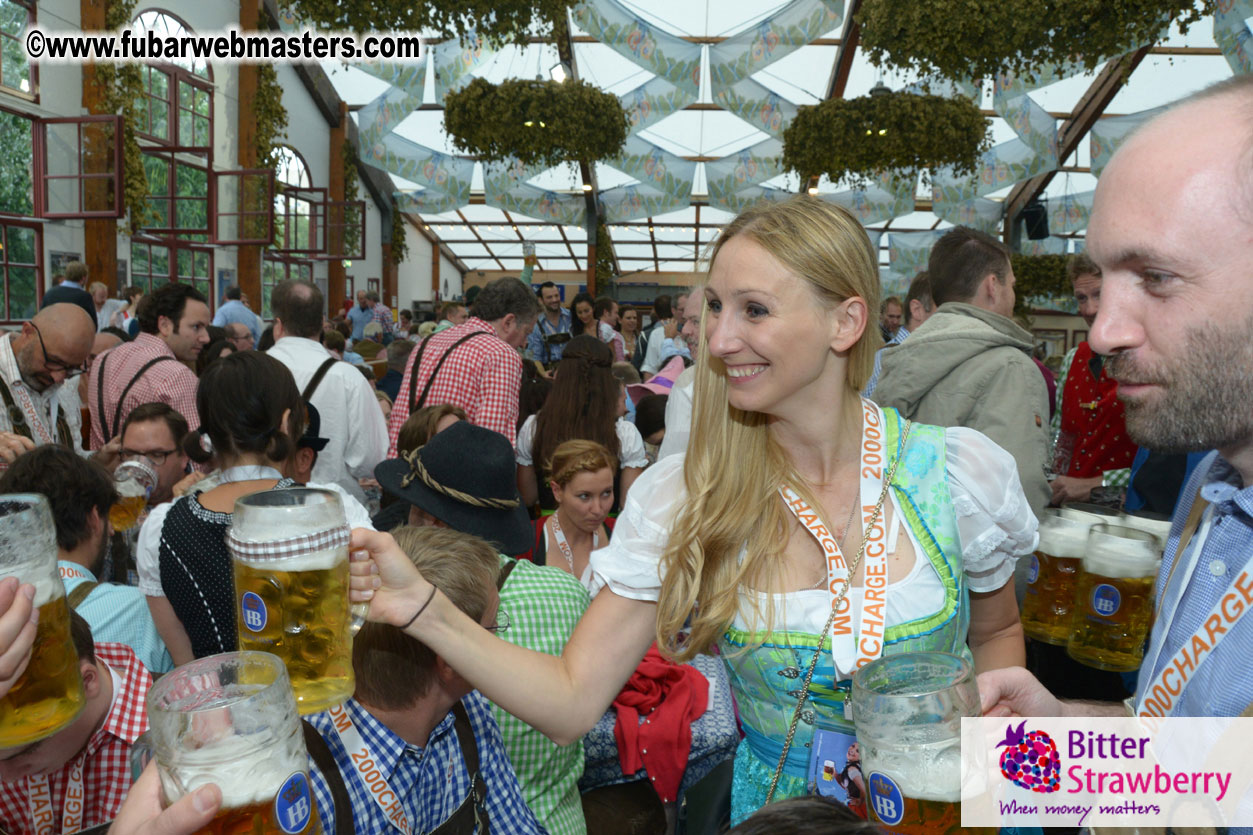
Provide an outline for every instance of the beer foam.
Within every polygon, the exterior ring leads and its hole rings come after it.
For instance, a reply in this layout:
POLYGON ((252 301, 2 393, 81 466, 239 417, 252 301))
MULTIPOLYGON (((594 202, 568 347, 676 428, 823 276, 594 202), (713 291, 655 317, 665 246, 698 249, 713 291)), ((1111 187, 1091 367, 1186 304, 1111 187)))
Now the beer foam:
POLYGON ((123 498, 135 498, 140 497, 147 498, 148 492, 147 488, 134 479, 128 479, 116 485, 116 489, 119 496, 123 498))
POLYGON ((1114 527, 1107 531, 1094 530, 1089 540, 1087 553, 1084 562, 1084 570, 1090 573, 1108 577, 1141 578, 1155 575, 1160 561, 1161 550, 1160 541, 1151 535, 1132 529, 1114 527))
POLYGON ((164 768, 160 770, 166 798, 174 799, 209 783, 218 785, 222 793, 222 808, 234 808, 272 802, 286 779, 296 772, 308 772, 308 762, 299 733, 288 734, 287 739, 276 739, 273 733, 264 732, 248 736, 229 736, 192 751, 180 750, 177 755, 177 763, 172 769, 182 786, 181 790, 164 768))
POLYGON ((244 557, 236 557, 239 562, 250 567, 262 570, 302 571, 327 570, 334 568, 348 559, 348 547, 342 547, 282 558, 249 559, 244 557))
POLYGON ((1038 549, 1051 556, 1066 558, 1082 557, 1086 550, 1089 531, 1092 523, 1086 520, 1056 515, 1044 515, 1040 521, 1038 549))
POLYGON ((949 738, 934 742, 925 742, 902 747, 876 747, 864 744, 860 745, 863 773, 881 772, 892 778, 905 797, 921 800, 956 803, 961 800, 960 739, 949 738))

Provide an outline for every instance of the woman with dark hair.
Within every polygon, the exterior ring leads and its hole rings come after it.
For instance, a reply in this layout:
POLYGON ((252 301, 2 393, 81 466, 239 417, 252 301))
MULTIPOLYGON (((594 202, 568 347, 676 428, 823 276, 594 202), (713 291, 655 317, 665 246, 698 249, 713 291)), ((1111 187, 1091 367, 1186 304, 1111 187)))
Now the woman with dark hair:
POLYGON ((572 323, 572 336, 587 335, 599 338, 599 323, 594 314, 595 301, 590 294, 583 292, 575 295, 571 301, 570 308, 572 323))
POLYGON ((195 370, 198 377, 203 376, 208 367, 218 360, 235 352, 236 348, 227 338, 215 340, 205 347, 197 357, 195 370))
POLYGON ((595 336, 581 335, 573 338, 566 346, 554 372, 553 388, 542 409, 523 423, 517 437, 518 487, 525 504, 530 506, 538 502, 545 511, 557 507, 550 488, 546 464, 562 442, 573 439, 590 440, 604 445, 620 462, 618 498, 619 505, 647 463, 643 440, 634 425, 617 419, 620 385, 611 372, 613 351, 595 336))
MULTIPOLYGON (((153 509, 140 532, 136 552, 140 588, 145 592, 155 623, 176 665, 207 655, 235 650, 237 639, 231 560, 223 539, 231 523, 235 500, 247 493, 293 486, 294 482, 284 474, 290 472, 306 420, 305 407, 290 371, 281 362, 258 351, 236 352, 209 365, 200 381, 196 402, 202 425, 184 438, 184 450, 196 463, 216 462, 217 469, 198 484, 195 492, 153 509)), ((369 526, 368 516, 359 503, 336 485, 311 484, 339 492, 351 526, 369 526)))
POLYGON ((627 360, 639 371, 644 361, 647 342, 641 338, 640 313, 637 309, 628 307, 621 310, 619 321, 619 330, 623 339, 627 360))

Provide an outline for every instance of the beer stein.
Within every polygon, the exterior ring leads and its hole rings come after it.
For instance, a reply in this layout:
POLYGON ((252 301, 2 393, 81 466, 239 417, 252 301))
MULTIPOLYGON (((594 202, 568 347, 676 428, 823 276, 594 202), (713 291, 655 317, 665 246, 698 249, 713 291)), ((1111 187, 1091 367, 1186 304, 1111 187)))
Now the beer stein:
POLYGON ((205 657, 178 668, 157 680, 148 694, 149 741, 158 767, 164 804, 168 805, 203 785, 214 782, 222 790, 222 808, 203 832, 218 835, 245 832, 255 835, 311 835, 322 832, 311 784, 303 733, 286 670, 278 657, 262 652, 238 652, 205 657))
POLYGON ((126 531, 134 527, 144 512, 149 497, 158 484, 158 478, 155 467, 149 458, 139 456, 121 463, 115 471, 114 476, 118 499, 110 510, 109 519, 115 531, 126 531))
POLYGON ((69 610, 57 563, 57 546, 53 518, 46 497, 34 494, 0 495, 0 579, 12 576, 35 587, 33 604, 40 612, 29 663, 23 674, 0 700, 0 750, 29 745, 62 730, 80 714, 86 704, 78 657, 71 638, 69 610))
POLYGON ((1031 557, 1026 576, 1027 584, 1021 614, 1024 633, 1030 638, 1051 644, 1066 645, 1070 632, 1075 583, 1086 548, 1091 521, 1076 514, 1069 515, 1062 511, 1047 509, 1040 518, 1038 548, 1031 557))
POLYGON ((1094 525, 1090 531, 1087 548, 1076 587, 1074 603, 1075 614, 1067 650, 1070 657, 1088 666, 1110 671, 1125 672, 1137 669, 1140 665, 1152 619, 1154 587, 1163 546, 1158 538, 1146 532, 1118 525, 1094 525))
POLYGON ((352 636, 365 619, 354 615, 349 603, 349 531, 340 496, 330 489, 292 488, 251 493, 237 500, 226 542, 233 559, 240 649, 272 652, 286 664, 301 715, 322 711, 349 698, 355 689, 352 661, 352 636))
POLYGON ((1123 518, 1117 524, 1146 532, 1157 537, 1164 551, 1169 535, 1172 523, 1169 517, 1156 514, 1146 511, 1125 512, 1123 518))
POLYGON ((962 829, 960 811, 961 783, 961 717, 979 717, 981 708, 972 664, 964 658, 941 652, 889 654, 855 672, 852 683, 853 716, 870 813, 886 832, 913 835, 948 835, 962 832, 995 833, 994 829, 962 829))
POLYGON ((1119 510, 1102 505, 1088 502, 1069 502, 1057 509, 1062 517, 1080 520, 1086 520, 1090 525, 1099 524, 1122 524, 1123 513, 1119 510))

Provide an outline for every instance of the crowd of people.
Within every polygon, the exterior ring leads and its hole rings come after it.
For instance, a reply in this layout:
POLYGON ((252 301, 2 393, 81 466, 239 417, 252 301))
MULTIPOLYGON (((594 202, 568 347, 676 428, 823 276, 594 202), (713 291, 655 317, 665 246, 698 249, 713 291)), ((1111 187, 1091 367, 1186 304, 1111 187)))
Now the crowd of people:
MULTIPOLYGON (((420 324, 364 291, 329 319, 318 286, 298 280, 276 285, 267 327, 234 288, 215 318, 198 290, 177 282, 109 304, 73 264, 36 316, 0 341, 0 493, 43 493, 51 508, 88 707, 70 726, 36 745, 0 752, 0 828, 17 833, 41 831, 32 797, 45 790, 55 817, 72 794, 83 799, 83 828, 110 822, 117 834, 195 832, 219 809, 221 793, 206 785, 164 810, 151 768, 132 785, 126 754, 147 725, 143 697, 155 674, 239 646, 226 531, 241 495, 308 485, 336 493, 352 527, 351 598, 369 609, 352 654, 357 689, 342 708, 414 831, 471 832, 484 818, 494 833, 586 833, 583 740, 635 677, 660 668, 676 707, 700 657, 724 664, 739 713, 726 816, 734 832, 865 832, 871 825, 808 792, 805 744, 817 725, 853 734, 846 707, 852 673, 885 654, 939 649, 972 663, 987 716, 1114 716, 1159 711, 1166 686, 1171 716, 1240 716, 1253 701, 1253 681, 1242 658, 1253 627, 1238 614, 1196 648, 1210 612, 1253 561, 1253 360, 1249 148, 1253 146, 1253 82, 1246 76, 1220 83, 1167 109, 1124 141, 1100 177, 1084 254, 1071 260, 1070 279, 1089 337, 1063 358, 1057 380, 1033 358, 1033 337, 1014 320, 1015 281, 1007 247, 966 226, 947 231, 903 299, 881 299, 878 259, 857 219, 844 209, 809 195, 744 209, 715 239, 703 285, 642 310, 580 292, 565 305, 557 284, 502 277, 420 324), (1124 506, 1174 516, 1156 593, 1162 604, 1139 677, 1121 702, 1070 701, 1051 693, 1056 663, 1027 647, 1019 617, 1023 568, 1047 506, 1112 496, 1124 506), (116 535, 110 524, 119 464, 142 460, 156 475, 137 536, 116 535), (798 673, 821 682, 792 741, 798 673)), ((333 758, 310 768, 323 831, 385 832, 397 822, 362 779, 335 720, 324 712, 307 717, 333 758)), ((34 638, 33 588, 0 580, 0 697, 23 675, 34 638)), ((669 759, 643 756, 646 791, 671 829, 687 749, 669 759)), ((651 721, 687 724, 663 696, 651 721)), ((638 735, 634 722, 618 739, 625 764, 638 735)))

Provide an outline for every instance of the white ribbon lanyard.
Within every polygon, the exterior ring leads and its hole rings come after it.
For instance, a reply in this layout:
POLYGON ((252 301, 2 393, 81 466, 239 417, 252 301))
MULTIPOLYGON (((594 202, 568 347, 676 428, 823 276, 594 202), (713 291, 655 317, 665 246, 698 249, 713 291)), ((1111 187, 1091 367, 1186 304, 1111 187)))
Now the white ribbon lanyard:
POLYGON ((43 774, 29 776, 27 780, 28 800, 33 828, 36 835, 51 835, 55 832, 72 833, 82 831, 85 807, 84 784, 84 757, 78 757, 71 765, 67 773, 63 802, 62 822, 59 830, 54 826, 55 816, 52 799, 52 794, 48 776, 43 774))
MULTIPOLYGON (((1253 556, 1251 556, 1202 622, 1197 631, 1183 641, 1179 649, 1162 668, 1161 672, 1139 689, 1136 714, 1143 716, 1169 716, 1181 701, 1182 693, 1202 663, 1207 660, 1240 619, 1253 607, 1253 556)), ((1214 511, 1212 505, 1206 512, 1197 534, 1190 543, 1186 570, 1179 582, 1169 584, 1162 591, 1163 602, 1157 621, 1161 628, 1157 630, 1158 637, 1150 648, 1151 662, 1141 666, 1152 676, 1165 649, 1169 628, 1200 563, 1203 550, 1212 529, 1214 511)), ((1175 559, 1181 559, 1186 555, 1178 554, 1175 559)))
MULTIPOLYGON (((851 586, 837 607, 831 631, 832 652, 837 681, 850 677, 853 672, 880 657, 884 647, 887 587, 887 531, 881 515, 867 537, 864 557, 864 587, 852 589, 849 565, 832 533, 822 523, 819 514, 797 495, 791 487, 784 485, 779 491, 788 508, 819 544, 827 561, 828 589, 834 607, 840 590, 847 582, 851 586)), ((879 407, 863 399, 863 424, 859 473, 860 525, 857 530, 862 533, 870 523, 883 488, 886 460, 884 452, 884 417, 879 407)))
MULTIPOLYGON (((572 551, 562 530, 556 513, 554 512, 551 518, 553 523, 552 527, 555 540, 560 551, 569 565, 571 573, 574 574, 575 571, 572 551)), ((598 550, 598 534, 593 534, 592 551, 598 550)))
POLYGON ((348 754, 354 771, 391 824, 407 835, 413 832, 414 826, 402 805, 398 794, 393 790, 381 771, 378 761, 363 739, 342 703, 327 709, 332 722, 332 726, 348 754))

